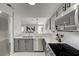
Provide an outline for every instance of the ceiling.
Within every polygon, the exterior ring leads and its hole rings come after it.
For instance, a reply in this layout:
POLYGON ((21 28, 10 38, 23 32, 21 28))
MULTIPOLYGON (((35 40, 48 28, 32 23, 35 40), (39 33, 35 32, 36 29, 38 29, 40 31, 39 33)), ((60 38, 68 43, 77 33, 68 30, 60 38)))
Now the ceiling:
POLYGON ((50 17, 56 10, 61 4, 62 3, 37 3, 34 5, 30 5, 27 3, 11 3, 11 4, 14 8, 16 14, 19 14, 19 16, 26 17, 50 17))
POLYGON ((45 24, 45 23, 48 18, 44 17, 36 18, 32 17, 28 18, 30 17, 26 18, 23 18, 21 21, 22 24, 45 24))
POLYGON ((39 24, 45 24, 45 22, 48 20, 48 18, 52 16, 52 14, 57 10, 57 8, 61 5, 61 3, 36 3, 35 5, 31 5, 27 3, 10 3, 13 7, 14 8, 14 12, 15 12, 15 17, 19 16, 20 19, 22 19, 22 20, 25 19, 26 21, 23 22, 23 23, 26 23, 26 22, 29 23, 30 22, 30 23, 36 23, 36 20, 33 21, 33 19, 31 19, 31 18, 40 18, 38 19, 39 24), (29 18, 27 19, 27 18, 29 18), (30 19, 29 19, 30 18, 30 19))

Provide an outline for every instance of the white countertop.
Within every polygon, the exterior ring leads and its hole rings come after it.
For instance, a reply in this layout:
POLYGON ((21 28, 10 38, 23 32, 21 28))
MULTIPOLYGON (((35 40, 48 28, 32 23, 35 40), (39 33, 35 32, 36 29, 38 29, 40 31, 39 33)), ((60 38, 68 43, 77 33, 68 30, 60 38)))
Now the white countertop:
MULTIPOLYGON (((35 39, 46 39, 44 40, 48 43, 60 43, 60 42, 57 41, 56 38, 55 34, 50 34, 46 33, 48 34, 29 34, 31 35, 27 34, 29 35, 23 34, 21 34, 14 37, 14 38, 19 39, 24 39, 28 38, 35 39)), ((66 42, 61 42, 61 43, 65 43, 66 42)))

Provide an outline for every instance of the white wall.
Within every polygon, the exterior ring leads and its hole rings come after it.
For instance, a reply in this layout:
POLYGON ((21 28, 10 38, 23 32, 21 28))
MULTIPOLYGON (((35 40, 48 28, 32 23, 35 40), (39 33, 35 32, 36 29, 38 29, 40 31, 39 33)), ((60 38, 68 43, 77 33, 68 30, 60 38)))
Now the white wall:
POLYGON ((21 33, 21 17, 20 17, 16 15, 15 14, 14 21, 14 36, 21 33))
POLYGON ((79 50, 79 32, 60 32, 64 34, 64 39, 63 37, 64 41, 65 42, 70 45, 79 50))
POLYGON ((18 35, 17 36, 20 34, 22 34, 21 29, 21 25, 24 24, 35 24, 33 25, 37 24, 36 18, 37 20, 38 18, 38 24, 40 25, 44 25, 45 27, 45 23, 48 18, 49 17, 38 17, 40 18, 28 17, 24 18, 16 14, 14 16, 14 36, 18 35))

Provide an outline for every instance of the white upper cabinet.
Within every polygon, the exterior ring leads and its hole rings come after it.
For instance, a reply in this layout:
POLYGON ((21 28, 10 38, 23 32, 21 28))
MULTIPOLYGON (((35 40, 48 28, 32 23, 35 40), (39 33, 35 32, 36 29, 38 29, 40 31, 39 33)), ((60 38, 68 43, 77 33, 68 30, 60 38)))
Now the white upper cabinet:
POLYGON ((59 15, 54 19, 55 21, 55 29, 58 31, 79 31, 78 29, 79 27, 78 23, 79 25, 78 17, 79 19, 78 15, 79 16, 78 8, 78 4, 76 4, 70 7, 59 15))

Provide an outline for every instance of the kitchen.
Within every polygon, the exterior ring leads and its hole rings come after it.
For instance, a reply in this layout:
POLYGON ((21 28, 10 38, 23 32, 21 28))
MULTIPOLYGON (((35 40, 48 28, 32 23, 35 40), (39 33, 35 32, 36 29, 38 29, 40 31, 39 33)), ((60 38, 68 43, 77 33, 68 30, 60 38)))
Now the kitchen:
MULTIPOLYGON (((31 5, 27 3, 2 3, 4 4, 0 4, 0 7, 2 7, 0 10, 2 10, 1 14, 3 18, 7 15, 6 17, 8 18, 7 22, 8 22, 7 26, 5 26, 6 25, 7 24, 1 24, 1 25, 5 25, 3 26, 2 26, 2 29, 7 30, 5 29, 7 28, 3 28, 3 27, 8 27, 7 32, 8 30, 8 35, 9 35, 7 39, 9 39, 7 43, 8 48, 6 48, 8 52, 7 53, 6 51, 3 55, 5 55, 5 54, 6 53, 6 55, 14 56, 23 56, 21 55, 26 56, 79 56, 79 45, 78 43, 79 39, 78 41, 79 36, 78 38, 79 32, 78 34, 79 28, 78 21, 79 11, 79 4, 75 3, 36 3, 35 5, 31 5), (2 15, 3 14, 4 11, 4 15, 2 15)), ((0 21, 0 22, 4 22, 5 21, 0 21)), ((2 53, 4 52, 0 52, 2 53)))

